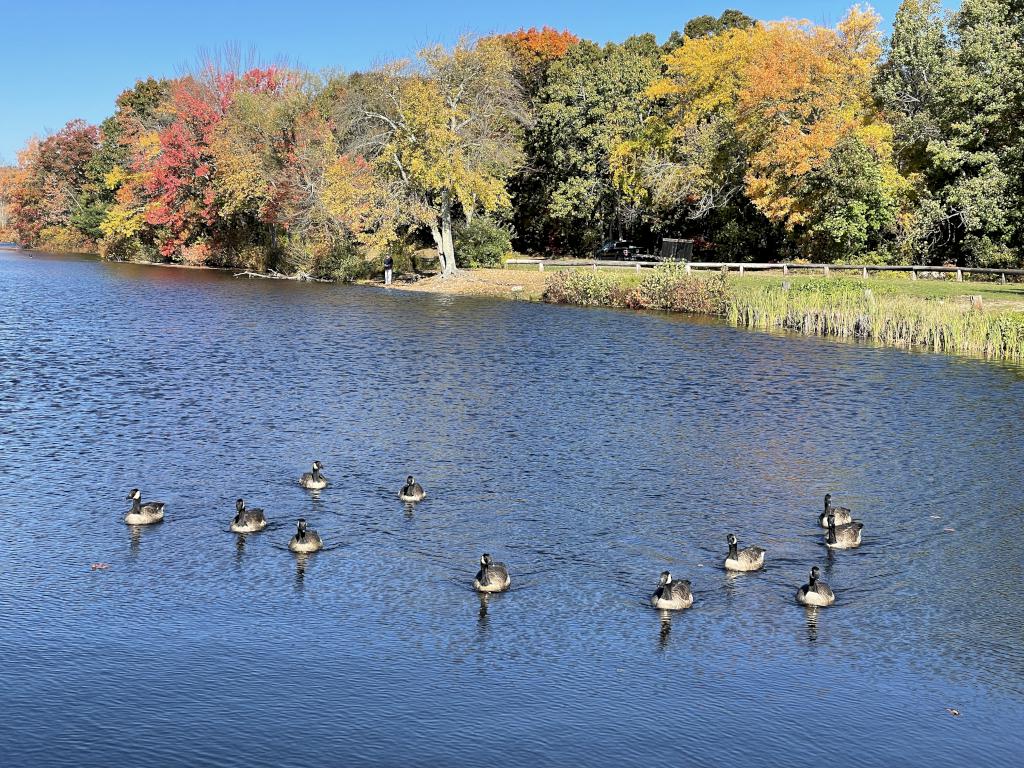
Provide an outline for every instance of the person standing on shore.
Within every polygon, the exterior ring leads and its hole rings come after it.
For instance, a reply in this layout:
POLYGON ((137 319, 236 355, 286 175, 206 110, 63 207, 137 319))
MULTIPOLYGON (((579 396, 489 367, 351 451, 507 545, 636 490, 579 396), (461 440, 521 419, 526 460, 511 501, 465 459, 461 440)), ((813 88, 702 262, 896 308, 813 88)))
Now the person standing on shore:
POLYGON ((387 255, 384 260, 384 268, 385 286, 392 284, 393 264, 393 259, 391 255, 387 255))

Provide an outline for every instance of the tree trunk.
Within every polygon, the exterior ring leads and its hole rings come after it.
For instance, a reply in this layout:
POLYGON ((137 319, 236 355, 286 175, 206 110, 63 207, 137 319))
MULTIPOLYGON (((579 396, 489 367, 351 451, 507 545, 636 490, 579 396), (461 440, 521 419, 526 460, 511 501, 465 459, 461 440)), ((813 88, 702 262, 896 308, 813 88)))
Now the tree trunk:
POLYGON ((442 278, 447 278, 456 272, 456 267, 452 228, 451 201, 449 193, 445 192, 442 196, 442 202, 440 220, 440 233, 434 232, 435 243, 438 244, 442 278))
POLYGON ((445 258, 443 246, 443 241, 439 224, 435 222, 431 224, 430 228, 437 252, 440 269, 442 274, 444 274, 445 264, 445 258))

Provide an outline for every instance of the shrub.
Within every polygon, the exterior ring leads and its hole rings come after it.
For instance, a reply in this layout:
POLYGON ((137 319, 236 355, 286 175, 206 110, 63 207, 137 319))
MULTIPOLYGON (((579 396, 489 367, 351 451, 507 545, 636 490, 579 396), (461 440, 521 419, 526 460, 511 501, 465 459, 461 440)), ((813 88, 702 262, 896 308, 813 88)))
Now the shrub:
POLYGON ((692 313, 723 314, 727 304, 726 278, 724 274, 708 277, 704 277, 685 272, 685 266, 677 263, 669 263, 657 267, 642 279, 632 299, 642 307, 692 313))
POLYGON ((40 231, 38 247, 42 250, 69 253, 78 253, 95 252, 95 244, 80 232, 72 227, 58 226, 47 226, 40 231))
POLYGON ((182 247, 181 252, 182 263, 191 266, 198 266, 206 264, 211 254, 211 248, 207 242, 203 241, 182 247))
POLYGON ((567 270, 556 273, 546 281, 544 300, 554 303, 566 303, 587 306, 614 306, 635 309, 659 309, 682 312, 724 315, 729 301, 725 275, 706 277, 686 273, 684 265, 672 263, 659 266, 638 281, 631 274, 616 274, 579 270, 567 270))
POLYGON ((380 260, 369 260, 357 247, 347 245, 332 249, 321 255, 315 260, 311 273, 316 278, 349 282, 371 279, 374 275, 380 271, 380 260))
POLYGON ((143 243, 136 237, 126 238, 114 236, 108 236, 99 242, 99 253, 101 258, 112 261, 137 262, 161 262, 165 260, 155 245, 143 243))
POLYGON ((500 265, 512 251, 511 239, 513 234, 511 228, 498 222, 487 216, 478 216, 459 226, 455 233, 456 264, 460 267, 486 267, 500 265))
POLYGON ((554 303, 574 304, 584 306, 607 306, 612 304, 610 300, 616 281, 606 273, 580 270, 564 270, 556 273, 546 281, 544 296, 545 300, 554 303))

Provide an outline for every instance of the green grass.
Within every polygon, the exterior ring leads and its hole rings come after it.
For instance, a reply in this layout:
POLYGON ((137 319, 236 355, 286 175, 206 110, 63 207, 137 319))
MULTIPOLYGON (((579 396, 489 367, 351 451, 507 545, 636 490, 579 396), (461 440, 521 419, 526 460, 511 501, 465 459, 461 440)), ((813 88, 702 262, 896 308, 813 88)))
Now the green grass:
POLYGON ((766 286, 780 288, 785 280, 793 286, 813 285, 838 279, 869 288, 877 295, 902 295, 914 297, 939 299, 973 295, 981 295, 984 303, 990 301, 1020 303, 1024 309, 1024 283, 1007 283, 973 280, 958 282, 951 278, 943 280, 924 279, 912 280, 908 274, 897 273, 881 276, 872 275, 865 280, 851 272, 838 273, 841 278, 820 276, 749 273, 740 276, 734 272, 730 272, 729 281, 736 291, 757 290, 766 286))
POLYGON ((982 355, 1019 360, 1024 359, 1024 285, 879 277, 864 279, 849 273, 831 277, 799 275, 731 274, 722 282, 722 274, 703 270, 686 274, 679 265, 667 265, 638 274, 630 271, 581 269, 572 273, 556 272, 547 280, 546 299, 555 302, 587 305, 679 310, 721 315, 734 325, 762 329, 782 328, 815 335, 869 339, 888 346, 922 347, 941 352, 982 355), (960 297, 981 294, 984 304, 980 309, 960 297))
MULTIPOLYGON (((785 277, 781 272, 748 272, 741 276, 734 270, 730 270, 728 277, 730 286, 738 292, 757 290, 766 286, 781 288, 783 282, 789 282, 793 286, 805 286, 838 279, 869 288, 876 294, 896 294, 914 297, 939 299, 975 295, 982 295, 984 303, 993 302, 1000 304, 1019 303, 1024 309, 1024 283, 1009 282, 1003 285, 998 282, 968 278, 958 283, 952 275, 944 279, 912 279, 908 273, 873 274, 865 280, 852 271, 833 272, 831 277, 794 272, 785 277)), ((651 270, 645 269, 639 275, 631 268, 599 267, 597 271, 615 276, 625 284, 639 284, 644 274, 648 274, 651 270)), ((545 265, 545 274, 570 269, 585 269, 591 271, 589 267, 553 266, 545 265)), ((538 272, 537 265, 507 265, 511 269, 538 272)), ((708 270, 694 270, 693 275, 712 275, 718 273, 708 270)))

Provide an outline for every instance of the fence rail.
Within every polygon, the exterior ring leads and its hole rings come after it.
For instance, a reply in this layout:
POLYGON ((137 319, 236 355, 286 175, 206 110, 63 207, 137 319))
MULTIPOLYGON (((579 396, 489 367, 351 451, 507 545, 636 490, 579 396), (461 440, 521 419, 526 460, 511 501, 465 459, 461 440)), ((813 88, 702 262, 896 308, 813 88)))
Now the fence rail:
MULTIPOLYGON (((791 271, 820 272, 827 276, 833 271, 857 271, 865 278, 872 272, 909 272, 915 280, 921 273, 955 273, 957 281, 962 281, 965 274, 976 274, 999 275, 1003 283, 1007 276, 1024 276, 1024 269, 944 266, 822 264, 797 263, 683 262, 686 271, 697 270, 736 271, 741 275, 748 271, 779 271, 788 275, 791 271)), ((637 261, 517 258, 508 260, 505 265, 536 265, 541 272, 547 267, 566 268, 621 268, 634 269, 639 273, 642 269, 655 267, 666 262, 662 261, 637 261)))

